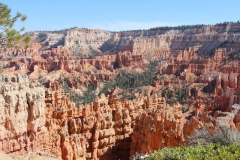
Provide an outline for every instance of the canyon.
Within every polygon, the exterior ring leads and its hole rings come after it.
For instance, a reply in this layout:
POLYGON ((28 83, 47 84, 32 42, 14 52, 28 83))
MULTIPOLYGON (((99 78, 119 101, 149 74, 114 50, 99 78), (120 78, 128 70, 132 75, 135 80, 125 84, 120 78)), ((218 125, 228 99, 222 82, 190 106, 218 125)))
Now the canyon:
POLYGON ((227 144, 234 142, 240 142, 239 134, 240 130, 240 91, 239 87, 240 79, 240 68, 239 64, 240 56, 240 23, 229 23, 218 25, 166 30, 159 28, 144 30, 113 32, 80 28, 72 28, 67 30, 47 32, 43 31, 25 33, 33 39, 28 49, 18 49, 0 48, 0 66, 2 70, 0 76, 0 110, 1 114, 0 127, 0 149, 5 153, 13 157, 32 155, 42 155, 46 158, 69 160, 116 160, 125 160, 137 153, 144 154, 150 154, 165 147, 175 147, 185 145, 193 145, 199 142, 203 143, 216 142, 227 144))

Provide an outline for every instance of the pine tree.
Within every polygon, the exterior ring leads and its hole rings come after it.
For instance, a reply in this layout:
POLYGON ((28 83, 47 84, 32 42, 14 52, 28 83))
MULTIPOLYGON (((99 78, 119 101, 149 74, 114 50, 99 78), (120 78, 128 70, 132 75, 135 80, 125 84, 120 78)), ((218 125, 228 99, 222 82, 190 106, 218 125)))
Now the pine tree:
POLYGON ((30 41, 30 37, 28 36, 22 36, 20 33, 26 29, 23 27, 18 31, 14 29, 13 28, 14 25, 16 21, 21 20, 19 21, 23 22, 25 21, 27 17, 18 12, 17 13, 15 16, 11 17, 11 9, 6 5, 2 3, 0 3, 0 45, 5 46, 9 48, 13 48, 13 47, 17 49, 21 47, 20 46, 24 44, 25 46, 25 48, 27 48, 30 41))

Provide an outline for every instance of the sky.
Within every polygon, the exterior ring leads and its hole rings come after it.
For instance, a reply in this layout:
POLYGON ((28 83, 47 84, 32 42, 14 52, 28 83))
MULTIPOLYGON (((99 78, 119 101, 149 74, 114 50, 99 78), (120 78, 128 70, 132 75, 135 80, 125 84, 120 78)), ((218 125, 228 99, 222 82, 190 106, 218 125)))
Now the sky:
POLYGON ((22 23, 18 22, 13 28, 19 29, 23 26, 27 29, 24 31, 34 31, 38 30, 45 31, 51 31, 64 29, 74 27, 80 27, 94 29, 100 29, 112 31, 118 31, 140 29, 147 29, 162 26, 172 26, 198 24, 213 24, 227 21, 231 21, 235 22, 240 20, 240 0, 1 0, 1 3, 6 4, 11 10, 13 16, 18 11, 28 17, 26 21, 22 23))

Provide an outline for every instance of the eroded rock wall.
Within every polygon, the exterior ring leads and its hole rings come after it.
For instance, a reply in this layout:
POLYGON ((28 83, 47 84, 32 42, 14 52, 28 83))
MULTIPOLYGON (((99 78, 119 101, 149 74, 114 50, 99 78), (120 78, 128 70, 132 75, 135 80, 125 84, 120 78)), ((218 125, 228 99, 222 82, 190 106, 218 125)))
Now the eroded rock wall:
POLYGON ((43 87, 37 82, 29 82, 28 77, 19 75, 13 76, 6 75, 4 74, 0 74, 0 111, 1 115, 0 124, 0 131, 1 135, 0 140, 0 149, 7 153, 12 153, 17 152, 21 154, 25 154, 37 148, 38 144, 38 140, 39 132, 45 124, 45 92, 43 87))
POLYGON ((33 32, 27 33, 36 40, 44 42, 44 47, 49 48, 57 44, 62 46, 64 40, 64 46, 68 48, 77 53, 93 53, 93 50, 97 51, 101 53, 116 53, 120 51, 130 51, 134 53, 141 54, 149 54, 154 53, 158 56, 166 56, 168 51, 173 51, 181 49, 187 49, 190 47, 197 47, 199 50, 199 54, 209 51, 216 48, 227 48, 227 52, 232 51, 237 51, 240 49, 239 44, 240 40, 240 36, 239 32, 240 26, 238 23, 230 23, 230 24, 219 26, 205 26, 200 28, 196 28, 181 30, 162 30, 158 29, 154 30, 128 31, 116 32, 112 32, 100 30, 95 30, 83 28, 75 28, 63 31, 58 33, 37 32, 33 32))
POLYGON ((164 106, 165 102, 163 98, 153 97, 146 97, 131 101, 121 101, 116 97, 106 97, 103 95, 97 99, 94 103, 76 108, 72 102, 70 102, 68 97, 60 90, 50 89, 46 91, 46 116, 47 118, 45 126, 48 131, 43 134, 42 141, 40 141, 42 147, 41 150, 45 152, 53 154, 63 158, 64 160, 71 159, 76 159, 80 158, 85 159, 128 159, 130 155, 130 149, 131 137, 136 117, 146 108, 155 107, 151 105, 150 100, 155 102, 159 107, 164 106))
MULTIPOLYGON (((45 89, 37 82, 29 82, 27 77, 19 75, 13 76, 2 74, 0 76, 0 105, 1 118, 0 133, 0 148, 6 153, 14 155, 26 155, 32 153, 40 152, 52 154, 65 160, 84 159, 100 159, 102 160, 127 159, 136 152, 141 153, 150 153, 164 147, 174 147, 182 145, 187 145, 196 143, 197 141, 208 142, 221 139, 223 143, 228 143, 232 141, 240 141, 239 134, 239 105, 235 105, 228 107, 227 112, 223 109, 216 112, 215 108, 207 107, 199 102, 189 112, 183 113, 182 106, 177 103, 171 106, 167 105, 165 99, 155 94, 126 101, 126 100, 121 101, 118 97, 113 95, 109 97, 102 95, 98 98, 92 104, 76 107, 74 103, 69 100, 69 96, 64 93, 57 82, 52 82, 49 89, 45 89)), ((212 79, 220 78, 217 73, 212 75, 212 79)), ((210 81, 211 77, 209 75, 205 77, 210 81)))
POLYGON ((130 154, 131 156, 136 153, 145 154, 149 154, 165 147, 175 147, 185 145, 193 145, 199 143, 205 143, 218 142, 223 145, 227 145, 236 142, 240 142, 239 129, 240 120, 238 116, 240 107, 238 103, 231 106, 231 112, 227 112, 217 111, 213 115, 205 109, 196 108, 194 112, 197 113, 190 116, 188 112, 187 116, 183 114, 176 104, 172 109, 166 108, 164 110, 158 109, 150 111, 145 110, 136 120, 136 125, 133 130, 130 154), (201 114, 199 110, 203 110, 201 114), (169 111, 173 111, 170 114, 169 111))
POLYGON ((136 125, 132 135, 132 139, 130 155, 134 155, 136 152, 141 153, 150 153, 164 147, 174 147, 179 146, 184 144, 183 125, 183 121, 182 116, 183 118, 181 107, 178 103, 171 107, 167 106, 155 105, 157 106, 144 110, 136 119, 136 125))
POLYGON ((102 94, 94 103, 76 108, 74 104, 59 86, 57 82, 53 83, 50 88, 45 90, 38 82, 29 82, 27 76, 12 76, 1 74, 0 78, 1 90, 0 94, 1 110, 1 126, 0 149, 9 154, 26 155, 31 153, 42 152, 51 154, 60 157, 65 160, 82 159, 128 159, 130 155, 130 149, 131 137, 135 124, 135 120, 145 108, 153 108, 165 106, 165 99, 157 96, 153 97, 144 97, 130 101, 120 101, 116 96, 106 97, 102 94))

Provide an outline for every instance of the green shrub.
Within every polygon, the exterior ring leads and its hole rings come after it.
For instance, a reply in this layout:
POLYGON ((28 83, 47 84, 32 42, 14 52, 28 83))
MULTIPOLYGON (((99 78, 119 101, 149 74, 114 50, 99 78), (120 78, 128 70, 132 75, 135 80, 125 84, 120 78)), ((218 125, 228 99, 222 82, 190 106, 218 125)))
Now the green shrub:
POLYGON ((197 145, 188 147, 184 146, 173 148, 164 148, 161 150, 154 153, 149 156, 148 160, 236 160, 240 158, 240 145, 237 143, 233 143, 229 145, 224 146, 219 143, 210 143, 206 145, 205 145, 198 143, 197 145))

